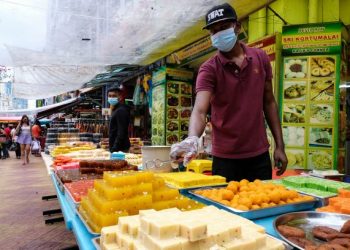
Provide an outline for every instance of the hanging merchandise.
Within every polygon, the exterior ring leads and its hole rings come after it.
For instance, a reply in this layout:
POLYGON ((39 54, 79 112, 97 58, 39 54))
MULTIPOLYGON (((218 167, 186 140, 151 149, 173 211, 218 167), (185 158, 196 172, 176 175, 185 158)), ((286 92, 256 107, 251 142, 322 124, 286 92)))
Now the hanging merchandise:
POLYGON ((98 137, 97 134, 103 135, 102 136, 103 138, 107 138, 108 136, 108 125, 105 120, 85 119, 79 119, 76 124, 75 127, 80 130, 78 131, 81 133, 90 133, 95 135, 96 139, 101 139, 100 136, 97 138, 98 137))
POLYGON ((144 75, 142 83, 144 89, 147 94, 150 89, 152 77, 150 74, 145 74, 147 75, 144 75))
POLYGON ((141 96, 141 78, 139 77, 138 76, 135 88, 133 95, 133 103, 135 106, 142 105, 141 96))
POLYGON ((181 69, 175 69, 167 67, 163 67, 153 73, 152 106, 152 145, 170 145, 180 141, 188 136, 189 119, 192 111, 192 88, 193 72, 181 69))
POLYGON ((286 152, 289 162, 287 167, 292 168, 316 170, 343 169, 344 166, 338 166, 338 156, 344 146, 341 128, 346 128, 339 123, 346 119, 339 119, 347 109, 340 97, 345 94, 345 89, 340 89, 340 69, 342 45, 341 40, 343 25, 339 23, 323 23, 318 24, 296 25, 283 27, 282 43, 283 47, 283 65, 280 90, 280 109, 282 120, 283 135, 286 146, 286 152))

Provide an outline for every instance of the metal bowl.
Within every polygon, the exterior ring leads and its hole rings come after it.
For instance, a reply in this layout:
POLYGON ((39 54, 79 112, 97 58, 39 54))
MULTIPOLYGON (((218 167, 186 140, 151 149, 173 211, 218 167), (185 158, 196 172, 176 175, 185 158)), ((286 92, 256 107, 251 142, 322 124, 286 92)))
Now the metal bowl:
POLYGON ((285 224, 299 228, 304 230, 306 234, 306 238, 318 244, 326 242, 317 239, 313 237, 312 233, 312 229, 316 226, 325 226, 336 229, 336 230, 340 230, 344 223, 348 220, 350 220, 350 215, 339 214, 333 213, 313 212, 295 212, 282 215, 278 217, 274 220, 274 228, 276 232, 279 236, 281 238, 288 243, 298 249, 304 249, 290 241, 286 238, 278 231, 277 227, 280 225, 285 225, 285 224))

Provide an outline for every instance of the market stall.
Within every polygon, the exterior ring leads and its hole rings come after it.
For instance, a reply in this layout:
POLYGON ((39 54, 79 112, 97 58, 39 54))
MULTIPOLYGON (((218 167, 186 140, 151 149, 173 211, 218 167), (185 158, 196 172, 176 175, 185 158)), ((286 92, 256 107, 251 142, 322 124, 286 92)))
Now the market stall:
MULTIPOLYGON (((111 249, 117 245, 126 244, 132 249, 163 249, 168 244, 175 246, 189 246, 185 249, 207 249, 211 245, 219 245, 226 248, 232 245, 252 247, 248 249, 290 249, 290 245, 295 246, 301 243, 291 241, 278 226, 283 226, 287 223, 284 216, 289 214, 296 216, 300 214, 295 212, 302 211, 306 219, 314 214, 304 212, 317 210, 317 215, 322 215, 322 212, 335 212, 334 217, 336 222, 334 227, 339 229, 349 217, 348 201, 350 184, 309 176, 290 176, 277 180, 264 181, 256 180, 252 182, 245 180, 227 183, 225 178, 187 171, 181 172, 170 167, 167 161, 158 162, 148 171, 136 171, 142 167, 142 155, 115 153, 111 154, 103 149, 95 149, 92 144, 68 143, 61 141, 60 145, 49 148, 50 155, 43 153, 43 158, 48 169, 50 177, 55 187, 67 228, 73 232, 81 249, 111 249), (249 232, 251 237, 243 236, 242 232, 249 232), (125 241, 118 241, 119 237, 125 241)), ((206 161, 197 161, 199 165, 206 161)), ((299 218, 294 217, 293 221, 299 218)))

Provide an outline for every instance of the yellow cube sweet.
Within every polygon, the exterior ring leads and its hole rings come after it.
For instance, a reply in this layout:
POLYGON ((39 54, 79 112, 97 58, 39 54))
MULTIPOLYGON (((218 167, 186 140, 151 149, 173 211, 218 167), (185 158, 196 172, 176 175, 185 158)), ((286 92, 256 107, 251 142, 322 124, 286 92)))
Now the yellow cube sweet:
POLYGON ((110 200, 114 200, 125 199, 130 197, 133 196, 133 188, 132 186, 128 186, 120 187, 116 188, 107 184, 103 187, 103 192, 106 199, 110 200))
POLYGON ((165 187, 165 183, 164 179, 160 177, 156 177, 152 182, 153 186, 153 190, 156 190, 160 188, 165 187))
POLYGON ((165 187, 162 188, 157 190, 156 189, 153 193, 153 201, 161 201, 174 199, 179 195, 179 191, 177 189, 173 189, 165 187))
POLYGON ((108 213, 106 214, 100 213, 98 214, 99 218, 99 225, 102 227, 114 225, 116 225, 118 221, 118 215, 115 213, 108 213))
POLYGON ((120 176, 116 175, 117 176, 110 175, 106 180, 108 184, 114 187, 122 187, 128 185, 136 185, 137 183, 137 179, 135 175, 120 176))
POLYGON ((137 182, 140 183, 147 182, 151 182, 154 178, 154 174, 151 172, 139 172, 136 174, 137 182))
POLYGON ((133 187, 135 189, 133 190, 135 195, 144 194, 151 194, 153 191, 153 187, 152 183, 148 182, 149 183, 141 183, 133 187))

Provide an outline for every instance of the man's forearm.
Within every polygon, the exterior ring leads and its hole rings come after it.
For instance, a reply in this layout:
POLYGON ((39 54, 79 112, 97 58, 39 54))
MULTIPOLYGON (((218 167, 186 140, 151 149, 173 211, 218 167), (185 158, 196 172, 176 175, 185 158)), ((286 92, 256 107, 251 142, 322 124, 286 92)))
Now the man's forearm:
POLYGON ((278 148, 284 148, 284 145, 282 132, 281 125, 278 112, 277 105, 275 101, 271 102, 271 103, 264 105, 264 111, 265 117, 266 119, 275 141, 277 149, 278 148))
POLYGON ((191 115, 190 121, 189 132, 189 136, 195 136, 200 137, 203 133, 205 128, 206 122, 206 114, 198 112, 199 111, 194 110, 191 115))

